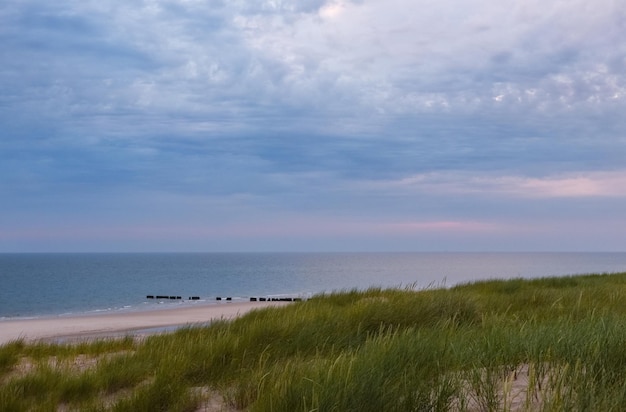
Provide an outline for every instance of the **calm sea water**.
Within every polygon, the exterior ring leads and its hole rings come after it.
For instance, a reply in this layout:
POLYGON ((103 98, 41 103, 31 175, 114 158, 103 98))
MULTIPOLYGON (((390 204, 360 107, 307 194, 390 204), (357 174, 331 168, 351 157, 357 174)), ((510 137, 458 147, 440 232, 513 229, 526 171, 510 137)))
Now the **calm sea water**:
POLYGON ((447 286, 480 279, 497 278, 558 276, 572 274, 626 272, 626 253, 227 253, 175 254, 0 254, 0 318, 27 317, 98 311, 141 310, 163 305, 189 305, 197 303, 188 301, 189 296, 199 296, 202 302, 215 302, 217 297, 231 297, 235 300, 278 295, 305 296, 330 291, 372 287, 447 286), (181 295, 182 301, 158 301, 147 299, 147 295, 181 295))

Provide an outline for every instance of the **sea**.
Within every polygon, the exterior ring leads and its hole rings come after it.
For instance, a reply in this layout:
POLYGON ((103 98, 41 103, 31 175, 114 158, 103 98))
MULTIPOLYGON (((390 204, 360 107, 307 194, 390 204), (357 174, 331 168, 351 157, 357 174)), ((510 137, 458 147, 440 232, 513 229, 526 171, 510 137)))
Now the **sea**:
POLYGON ((452 286, 456 284, 488 279, 532 278, 581 274, 626 272, 626 253, 440 253, 160 253, 0 254, 0 319, 48 317, 103 312, 133 311, 198 304, 226 304, 231 301, 248 300, 252 297, 261 298, 299 297, 304 299, 320 294, 357 289, 362 290, 374 287, 419 289, 452 286), (147 298, 166 295, 167 299, 147 298))

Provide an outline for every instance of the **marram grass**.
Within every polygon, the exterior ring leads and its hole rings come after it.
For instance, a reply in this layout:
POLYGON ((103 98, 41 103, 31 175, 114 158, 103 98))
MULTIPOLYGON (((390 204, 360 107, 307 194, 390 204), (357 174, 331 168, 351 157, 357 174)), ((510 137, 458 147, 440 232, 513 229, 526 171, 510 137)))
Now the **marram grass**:
POLYGON ((44 411, 67 410, 106 411, 194 411, 199 410, 312 411, 626 411, 626 273, 523 280, 519 279, 475 282, 446 289, 345 291, 321 296, 280 308, 266 308, 229 322, 219 321, 208 327, 191 327, 139 341, 126 339, 62 345, 16 341, 0 347, 0 411, 44 411))

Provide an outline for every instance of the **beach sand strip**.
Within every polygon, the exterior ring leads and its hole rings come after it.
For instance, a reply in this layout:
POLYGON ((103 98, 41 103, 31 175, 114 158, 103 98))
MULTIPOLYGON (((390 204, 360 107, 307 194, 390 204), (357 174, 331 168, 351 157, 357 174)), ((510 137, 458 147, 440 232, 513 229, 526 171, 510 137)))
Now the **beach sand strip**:
POLYGON ((290 304, 286 302, 271 302, 238 302, 197 304, 181 307, 140 311, 108 312, 104 313, 22 319, 16 318, 0 320, 0 345, 20 339, 27 341, 69 341, 90 338, 144 335, 161 332, 181 326, 206 324, 212 321, 222 319, 231 319, 255 309, 290 304))

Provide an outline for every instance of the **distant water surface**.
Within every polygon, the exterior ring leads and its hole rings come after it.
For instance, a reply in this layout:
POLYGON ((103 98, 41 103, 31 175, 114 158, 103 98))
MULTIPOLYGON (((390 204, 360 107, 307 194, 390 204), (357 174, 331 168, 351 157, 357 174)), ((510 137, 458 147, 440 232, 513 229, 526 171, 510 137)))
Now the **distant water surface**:
POLYGON ((401 287, 413 285, 418 288, 433 286, 450 286, 458 283, 491 278, 536 277, 591 273, 626 272, 626 253, 193 253, 150 254, 0 254, 0 318, 29 317, 98 311, 139 310, 166 305, 187 305, 189 296, 199 296, 203 302, 214 302, 217 296, 238 299, 276 295, 305 296, 330 291, 376 287, 401 287), (168 295, 181 296, 183 300, 158 302, 146 299, 146 295, 168 295))

